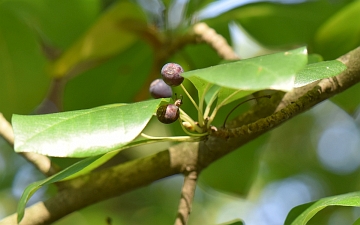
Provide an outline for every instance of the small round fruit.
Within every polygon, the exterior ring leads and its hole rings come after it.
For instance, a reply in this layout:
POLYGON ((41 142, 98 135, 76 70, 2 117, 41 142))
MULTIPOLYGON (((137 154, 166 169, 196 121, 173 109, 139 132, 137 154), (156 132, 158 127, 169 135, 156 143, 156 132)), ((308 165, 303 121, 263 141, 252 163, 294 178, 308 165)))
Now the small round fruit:
POLYGON ((172 86, 177 86, 181 84, 185 78, 180 75, 180 74, 184 72, 183 68, 179 65, 175 63, 168 63, 164 65, 161 71, 161 74, 164 81, 167 85, 172 86))
POLYGON ((166 84, 162 79, 155 79, 150 85, 149 91, 153 98, 157 99, 160 98, 168 98, 172 96, 172 91, 171 87, 166 84))
POLYGON ((156 115, 159 121, 163 123, 168 124, 175 122, 179 117, 180 116, 180 112, 179 108, 182 103, 182 101, 181 99, 177 99, 174 104, 169 104, 160 106, 157 111, 156 115))

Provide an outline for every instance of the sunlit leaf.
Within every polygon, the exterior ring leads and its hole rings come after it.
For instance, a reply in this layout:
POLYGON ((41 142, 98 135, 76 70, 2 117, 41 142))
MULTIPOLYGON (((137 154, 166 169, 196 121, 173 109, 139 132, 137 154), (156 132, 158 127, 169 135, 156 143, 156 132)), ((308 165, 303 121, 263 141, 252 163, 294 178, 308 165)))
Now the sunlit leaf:
POLYGON ((300 87, 318 80, 338 75, 340 73, 346 69, 347 68, 344 64, 339 61, 335 60, 331 61, 327 61, 316 63, 310 64, 308 65, 296 75, 295 83, 295 87, 300 87))
POLYGON ((360 192, 352 192, 354 193, 349 193, 341 195, 333 196, 324 198, 317 201, 298 206, 292 209, 289 213, 284 224, 289 225, 304 225, 317 213, 321 210, 328 206, 353 206, 360 207, 360 192))
POLYGON ((86 157, 103 154, 120 148, 128 144, 137 137, 144 128, 155 112, 163 99, 157 99, 129 104, 116 104, 83 110, 41 115, 14 115, 12 121, 14 129, 15 141, 15 152, 33 152, 49 156, 66 157, 86 157))
POLYGON ((182 73, 182 76, 191 80, 191 77, 195 76, 207 82, 224 87, 235 89, 251 91, 256 91, 264 89, 273 89, 287 91, 291 90, 293 87, 296 73, 300 71, 307 63, 307 52, 305 46, 294 50, 247 59, 225 64, 223 64, 207 68, 182 73))

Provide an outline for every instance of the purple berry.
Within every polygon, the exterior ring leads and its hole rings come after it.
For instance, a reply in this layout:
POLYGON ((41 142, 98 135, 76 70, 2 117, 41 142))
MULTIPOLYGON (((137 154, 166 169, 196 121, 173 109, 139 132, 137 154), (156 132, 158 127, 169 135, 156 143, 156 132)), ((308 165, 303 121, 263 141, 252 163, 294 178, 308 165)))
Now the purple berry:
POLYGON ((159 121, 163 123, 168 124, 175 122, 179 117, 180 116, 180 112, 179 108, 181 105, 183 100, 179 99, 177 100, 176 100, 174 104, 169 104, 160 106, 158 109, 156 114, 159 121))
POLYGON ((185 78, 180 75, 180 74, 184 72, 183 68, 179 65, 175 63, 168 63, 164 65, 161 71, 161 72, 164 82, 170 86, 177 86, 181 84, 185 78))
POLYGON ((149 91, 153 98, 157 99, 160 98, 168 98, 172 96, 172 91, 171 87, 166 84, 162 79, 155 79, 150 85, 149 91))

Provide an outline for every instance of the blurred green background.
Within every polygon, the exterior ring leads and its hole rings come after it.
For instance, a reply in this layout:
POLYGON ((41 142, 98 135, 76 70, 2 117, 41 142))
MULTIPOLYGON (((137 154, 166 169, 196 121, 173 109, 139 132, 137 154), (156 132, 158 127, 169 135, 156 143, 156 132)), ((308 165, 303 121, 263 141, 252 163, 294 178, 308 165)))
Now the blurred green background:
MULTIPOLYGON (((157 49, 145 38, 130 32, 133 28, 143 29, 144 24, 155 29, 156 37, 170 37, 175 39, 186 33, 193 21, 204 21, 227 39, 241 57, 245 58, 300 46, 307 45, 310 53, 320 54, 325 60, 334 59, 360 45, 360 1, 331 0, 307 1, 213 1, 209 0, 173 1, 53 0, 0 0, 0 111, 10 122, 12 114, 22 114, 39 113, 39 107, 45 110, 52 104, 65 111, 88 108, 118 102, 131 102, 150 98, 146 84, 161 49, 157 49), (61 83, 57 98, 48 93, 56 79, 61 83), (135 23, 128 25, 115 23, 120 18, 128 18, 135 23)), ((289 210, 294 206, 328 196, 359 190, 360 141, 359 130, 360 119, 358 107, 360 103, 360 85, 356 85, 348 90, 321 104, 212 164, 201 175, 189 224, 218 224, 238 219, 244 220, 246 224, 282 224, 289 210)), ((179 175, 158 181, 151 185, 83 209, 68 216, 55 223, 59 225, 66 224, 92 225, 107 224, 110 219, 113 224, 172 224, 175 218, 183 177, 179 175)), ((17 201, 26 185, 43 177, 0 137, 0 219, 16 211, 17 201)), ((222 60, 207 44, 189 44, 165 58, 162 63, 174 61, 182 65, 186 71, 218 64, 222 60)), ((352 224, 360 215, 360 209, 329 207, 314 217, 309 224, 352 224)), ((166 149, 172 143, 164 143, 126 150, 111 161, 109 165, 141 157, 166 149)), ((146 130, 153 135, 170 135, 181 131, 176 125, 165 126, 152 119, 146 130)), ((56 191, 54 187, 44 187, 30 200, 30 204, 46 199, 56 191)), ((215 125, 220 125, 227 112, 233 107, 235 102, 221 110, 215 125)), ((75 163, 75 159, 53 159, 63 167, 75 163)), ((191 115, 197 115, 186 99, 182 108, 191 115)), ((192 85, 185 83, 191 93, 196 94, 192 85)), ((236 109, 237 115, 247 109, 236 109)), ((182 93, 178 88, 173 92, 182 93)))

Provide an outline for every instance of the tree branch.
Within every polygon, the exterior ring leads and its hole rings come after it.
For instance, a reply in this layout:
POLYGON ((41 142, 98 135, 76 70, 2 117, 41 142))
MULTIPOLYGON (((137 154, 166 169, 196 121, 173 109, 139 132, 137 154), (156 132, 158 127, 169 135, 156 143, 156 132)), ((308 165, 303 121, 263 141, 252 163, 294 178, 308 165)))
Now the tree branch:
MULTIPOLYGON (((73 212, 90 205, 103 200, 120 195, 140 187, 150 184, 155 181, 165 177, 184 172, 186 171, 186 165, 196 165, 197 155, 197 151, 192 150, 197 149, 198 143, 183 143, 183 144, 172 147, 169 150, 160 152, 154 155, 132 161, 99 171, 93 172, 66 182, 66 188, 62 189, 53 197, 43 202, 40 202, 31 206, 26 209, 24 218, 19 225, 38 225, 51 223, 73 212)), ((0 221, 0 225, 16 224, 17 213, 16 213, 0 221)))
POLYGON ((209 27, 206 23, 201 22, 194 25, 193 30, 193 32, 197 35, 200 40, 208 44, 217 52, 220 57, 226 60, 238 60, 240 59, 229 45, 226 40, 222 35, 216 33, 214 29, 209 27))
POLYGON ((243 138, 245 136, 249 136, 253 139, 253 135, 257 136, 279 125, 297 115, 311 108, 315 105, 351 87, 360 81, 360 47, 337 59, 349 67, 345 71, 337 76, 319 81, 316 85, 312 84, 296 89, 291 92, 286 93, 282 101, 278 106, 274 114, 265 118, 260 119, 254 123, 230 129, 221 129, 212 134, 215 136, 227 139, 234 138, 238 140, 243 138))
POLYGON ((0 135, 8 142, 10 146, 13 146, 14 144, 14 137, 13 130, 11 125, 5 118, 1 112, 0 115, 0 135))
MULTIPOLYGON (((62 189, 53 197, 43 202, 38 203, 26 209, 25 216, 21 224, 47 224, 55 221, 70 213, 92 204, 127 192, 146 185, 165 177, 175 174, 184 173, 189 166, 194 167, 199 172, 211 163, 248 142, 297 115, 309 109, 315 105, 345 90, 360 81, 360 47, 338 59, 346 64, 348 68, 341 74, 335 77, 322 80, 317 85, 311 84, 295 90, 286 94, 273 114, 267 117, 250 124, 239 127, 228 129, 220 129, 216 132, 212 132, 206 140, 199 143, 182 143, 151 156, 132 161, 99 171, 93 172, 69 181, 66 189, 62 189)), ((0 224, 15 224, 16 218, 16 213, 0 221, 0 224)))
POLYGON ((183 225, 187 224, 188 219, 192 208, 192 204, 194 197, 197 181, 198 177, 198 173, 195 169, 190 166, 186 169, 189 171, 185 174, 184 183, 181 192, 181 196, 179 204, 177 216, 174 224, 177 225, 183 225))

